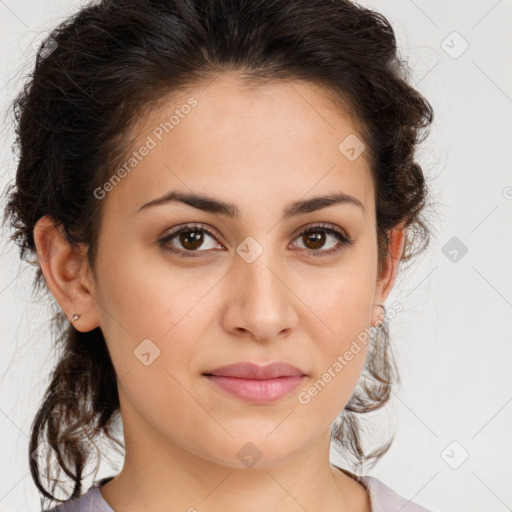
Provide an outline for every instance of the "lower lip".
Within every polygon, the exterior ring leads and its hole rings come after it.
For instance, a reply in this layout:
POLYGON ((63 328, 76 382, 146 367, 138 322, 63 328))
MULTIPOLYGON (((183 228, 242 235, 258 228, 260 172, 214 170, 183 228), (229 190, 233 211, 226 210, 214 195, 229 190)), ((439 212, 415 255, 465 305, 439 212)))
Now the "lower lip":
POLYGON ((301 383, 305 376, 292 376, 261 380, 240 378, 221 376, 206 376, 207 379, 225 391, 247 402, 258 404, 263 404, 276 401, 289 394, 301 383))

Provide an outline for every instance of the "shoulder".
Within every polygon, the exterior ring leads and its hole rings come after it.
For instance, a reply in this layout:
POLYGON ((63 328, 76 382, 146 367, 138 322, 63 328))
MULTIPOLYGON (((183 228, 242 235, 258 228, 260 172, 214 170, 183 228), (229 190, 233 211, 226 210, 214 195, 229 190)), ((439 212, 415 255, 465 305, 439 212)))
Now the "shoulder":
POLYGON ((358 479, 368 490, 372 509, 372 512, 433 512, 401 496, 394 491, 380 480, 371 476, 363 476, 358 479))
POLYGON ((79 497, 72 500, 67 501, 42 512, 114 512, 113 510, 103 498, 100 491, 100 486, 111 478, 107 478, 96 482, 94 484, 86 493, 79 497))

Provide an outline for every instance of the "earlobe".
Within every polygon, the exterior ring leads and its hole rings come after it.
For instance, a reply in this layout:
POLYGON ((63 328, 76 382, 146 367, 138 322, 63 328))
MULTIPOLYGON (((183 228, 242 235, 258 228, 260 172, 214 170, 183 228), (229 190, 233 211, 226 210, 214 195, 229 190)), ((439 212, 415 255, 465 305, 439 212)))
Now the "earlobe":
POLYGON ((83 253, 76 250, 71 246, 59 228, 58 224, 49 216, 43 216, 36 224, 33 232, 39 263, 46 282, 49 289, 66 315, 77 329, 86 332, 95 328, 99 325, 91 284, 82 271, 83 261, 83 253))

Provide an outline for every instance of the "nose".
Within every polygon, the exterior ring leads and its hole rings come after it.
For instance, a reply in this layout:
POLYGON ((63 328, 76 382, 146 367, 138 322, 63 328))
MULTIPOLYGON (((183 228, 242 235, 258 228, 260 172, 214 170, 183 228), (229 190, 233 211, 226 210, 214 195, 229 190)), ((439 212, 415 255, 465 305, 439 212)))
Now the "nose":
MULTIPOLYGON (((246 248, 241 243, 241 249, 248 249, 235 259, 234 267, 230 273, 230 296, 226 313, 224 319, 226 329, 232 332, 238 331, 249 332, 258 340, 271 340, 280 335, 284 336, 289 334, 300 323, 296 305, 301 302, 288 282, 290 279, 286 270, 286 263, 274 252, 270 250, 259 250, 255 247, 254 242, 249 241, 246 248), (259 254, 254 253, 257 249, 259 254)), ((239 246, 237 253, 241 250, 239 246)))

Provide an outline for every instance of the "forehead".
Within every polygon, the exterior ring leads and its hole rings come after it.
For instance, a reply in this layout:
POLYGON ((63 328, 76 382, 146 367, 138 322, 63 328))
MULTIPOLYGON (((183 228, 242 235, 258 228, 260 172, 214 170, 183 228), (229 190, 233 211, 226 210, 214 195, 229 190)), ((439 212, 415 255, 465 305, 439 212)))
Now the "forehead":
POLYGON ((356 159, 347 157, 345 140, 363 142, 357 128, 348 115, 337 107, 329 91, 317 85, 301 81, 275 81, 262 84, 247 84, 232 74, 214 78, 209 83, 171 94, 161 99, 134 127, 134 140, 131 151, 147 148, 134 164, 110 195, 109 202, 123 202, 125 214, 166 190, 177 189, 188 192, 205 193, 234 199, 239 196, 241 202, 266 200, 282 203, 308 195, 341 191, 357 196, 362 202, 371 203, 373 198, 373 186, 366 150, 356 159))

